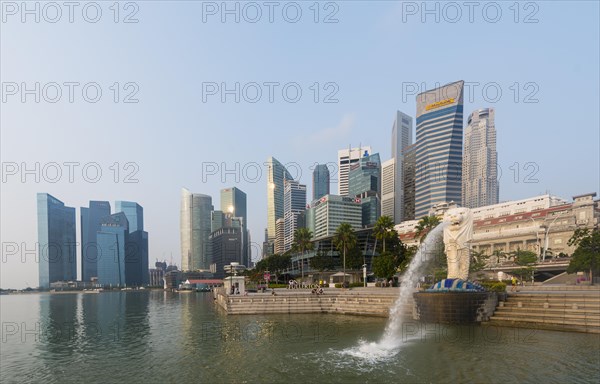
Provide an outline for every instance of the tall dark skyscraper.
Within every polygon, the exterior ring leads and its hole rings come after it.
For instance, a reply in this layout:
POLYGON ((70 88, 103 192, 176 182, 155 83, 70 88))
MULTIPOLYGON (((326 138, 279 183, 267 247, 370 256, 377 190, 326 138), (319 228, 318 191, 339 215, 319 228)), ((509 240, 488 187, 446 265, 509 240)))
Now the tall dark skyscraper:
POLYGON ((433 205, 446 202, 461 203, 462 175, 463 121, 463 91, 464 81, 458 81, 417 95, 416 162, 415 215, 417 219, 428 214, 433 205))
POLYGON ((248 232, 247 209, 247 198, 246 193, 235 187, 222 189, 220 195, 221 207, 221 211, 225 214, 241 219, 241 238, 242 244, 240 244, 242 251, 242 258, 241 263, 246 266, 248 266, 250 261, 250 252, 248 232))
POLYGON ((96 235, 100 228, 101 220, 111 214, 111 210, 110 203, 106 201, 89 201, 89 208, 83 207, 80 208, 81 241, 81 271, 82 281, 90 281, 92 277, 97 277, 97 272, 98 248, 96 235))
POLYGON ((126 285, 126 255, 129 226, 127 218, 123 212, 119 212, 102 219, 100 229, 96 234, 99 249, 101 250, 102 254, 97 263, 98 283, 107 286, 122 286, 126 285))
POLYGON ((328 168, 326 164, 317 164, 313 172, 313 185, 312 183, 313 196, 312 200, 316 200, 321 198, 323 196, 330 194, 330 173, 328 168))
MULTIPOLYGON (((98 281, 101 285, 124 286, 140 286, 147 285, 149 280, 148 257, 148 232, 130 227, 128 218, 124 212, 118 212, 101 219, 100 228, 96 235, 98 247, 102 254, 97 263, 98 281)), ((143 222, 137 221, 138 227, 143 227, 143 222)), ((140 213, 143 208, 138 205, 140 213)))
POLYGON ((76 215, 75 208, 65 206, 63 202, 46 193, 37 193, 38 228, 39 262, 39 288, 49 288, 51 283, 59 281, 73 281, 77 279, 76 258, 76 215))
POLYGON ((149 260, 148 234, 144 229, 144 222, 143 207, 136 202, 122 201, 115 201, 115 207, 116 213, 122 212, 126 216, 128 223, 128 230, 126 256, 127 256, 126 265, 126 278, 125 283, 128 285, 147 285, 149 277, 148 272, 149 260))

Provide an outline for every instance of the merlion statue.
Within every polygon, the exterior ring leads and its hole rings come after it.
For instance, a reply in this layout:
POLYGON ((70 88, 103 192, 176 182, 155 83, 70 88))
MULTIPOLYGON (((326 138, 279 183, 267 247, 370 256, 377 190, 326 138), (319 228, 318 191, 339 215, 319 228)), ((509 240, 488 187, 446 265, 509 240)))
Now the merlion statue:
POLYGON ((444 228, 443 237, 447 259, 448 271, 447 279, 461 279, 466 281, 469 275, 470 253, 469 244, 472 239, 473 233, 473 218, 471 210, 467 208, 452 208, 444 213, 443 221, 450 223, 444 228))

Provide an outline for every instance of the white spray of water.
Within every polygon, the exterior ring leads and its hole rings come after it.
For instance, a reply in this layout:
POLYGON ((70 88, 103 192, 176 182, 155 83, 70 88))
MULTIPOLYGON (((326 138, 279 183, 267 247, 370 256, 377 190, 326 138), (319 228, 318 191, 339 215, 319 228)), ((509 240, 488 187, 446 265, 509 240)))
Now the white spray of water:
POLYGON ((408 339, 402 335, 403 322, 412 314, 412 298, 422 272, 423 266, 434 257, 437 244, 442 235, 446 223, 441 223, 429 232, 423 242, 419 247, 403 277, 399 290, 399 296, 390 311, 389 319, 382 337, 378 342, 367 342, 361 339, 358 346, 344 350, 342 354, 348 355, 374 362, 394 356, 398 351, 404 340, 408 339), (404 313, 408 309, 409 313, 404 313))

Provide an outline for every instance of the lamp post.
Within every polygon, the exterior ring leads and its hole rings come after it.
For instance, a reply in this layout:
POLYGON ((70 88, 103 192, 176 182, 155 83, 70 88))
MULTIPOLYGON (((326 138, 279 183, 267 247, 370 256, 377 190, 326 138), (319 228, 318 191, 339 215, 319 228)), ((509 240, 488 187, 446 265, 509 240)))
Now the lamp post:
POLYGON ((545 259, 546 253, 548 249, 549 237, 549 232, 551 227, 555 222, 555 221, 562 215, 558 214, 557 215, 552 221, 549 225, 546 226, 544 225, 540 227, 545 228, 545 234, 544 247, 542 255, 542 261, 546 260, 545 259))
MULTIPOLYGON (((540 227, 539 226, 536 230, 535 228, 536 240, 536 244, 537 250, 536 248, 537 254, 538 262, 542 260, 540 260, 541 254, 540 249, 539 230, 540 227)), ((534 225, 536 223, 534 219, 530 217, 529 219, 533 221, 534 225)))

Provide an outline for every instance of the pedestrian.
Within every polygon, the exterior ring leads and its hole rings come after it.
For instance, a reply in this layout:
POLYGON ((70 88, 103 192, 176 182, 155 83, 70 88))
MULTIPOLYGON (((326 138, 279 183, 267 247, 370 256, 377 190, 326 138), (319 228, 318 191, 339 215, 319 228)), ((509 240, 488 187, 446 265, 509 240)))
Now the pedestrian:
POLYGON ((512 292, 516 291, 517 285, 517 279, 513 276, 512 275, 511 281, 512 285, 511 292, 512 292))

